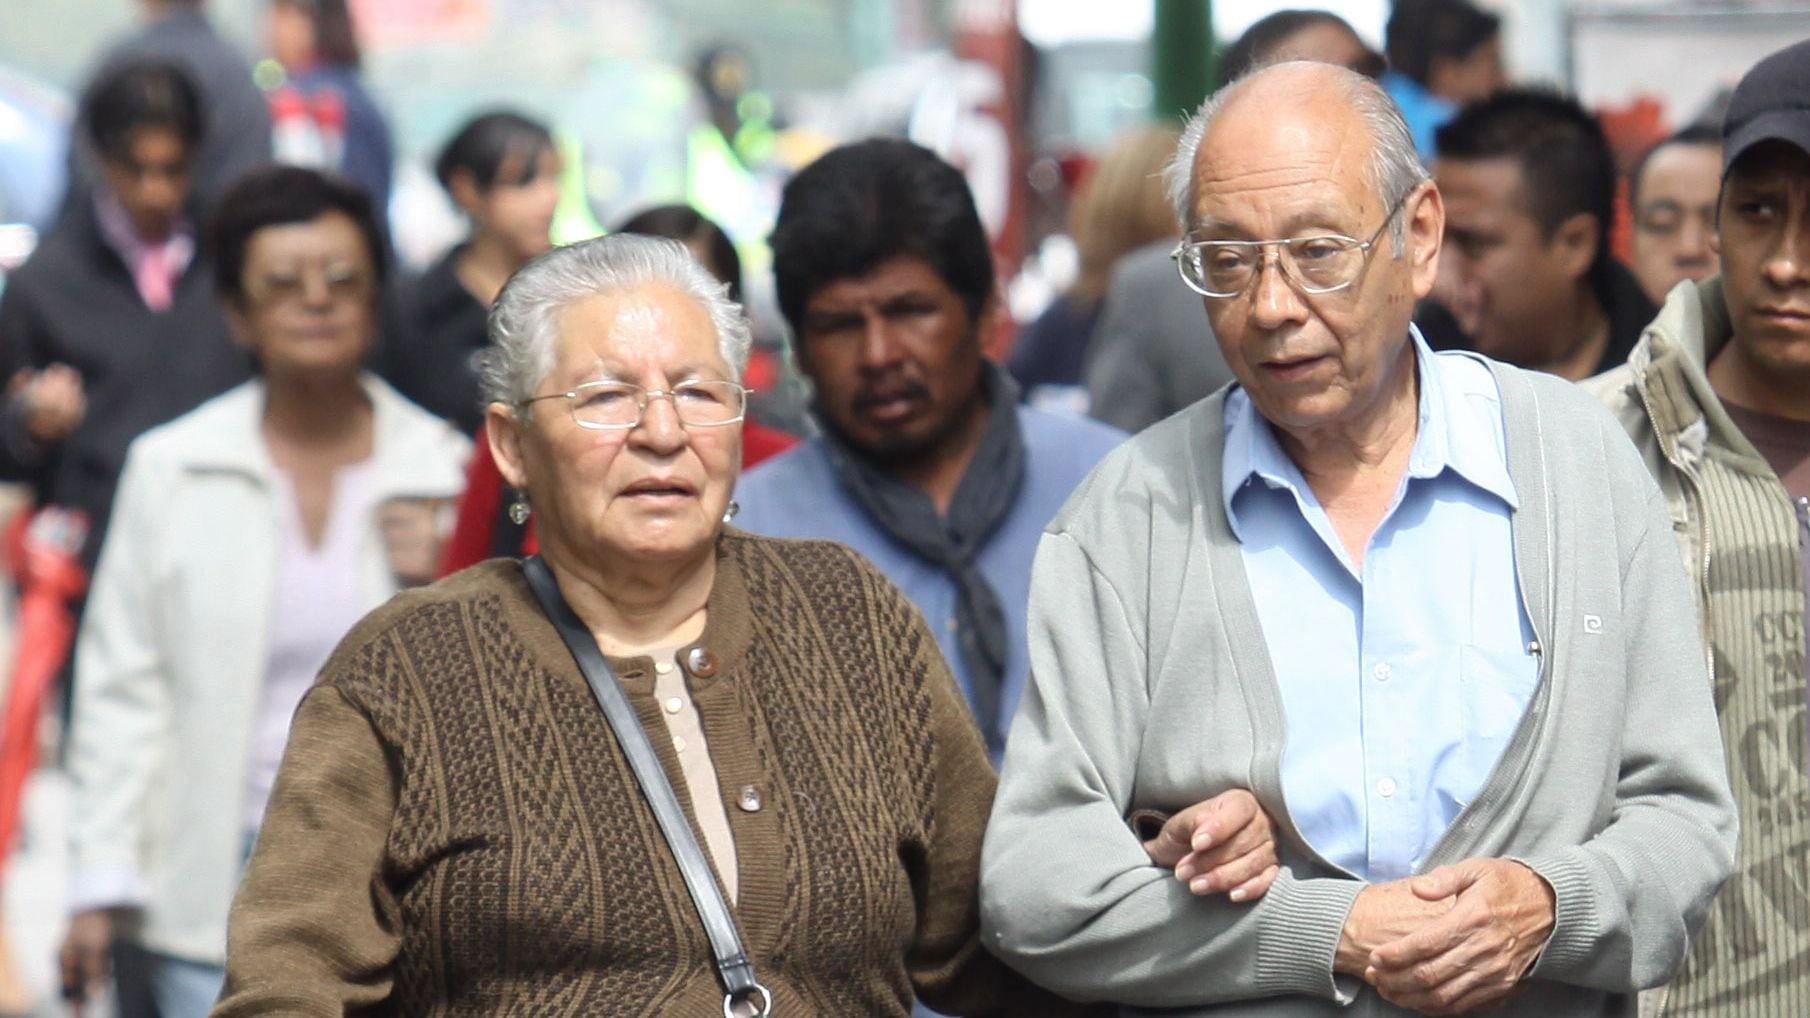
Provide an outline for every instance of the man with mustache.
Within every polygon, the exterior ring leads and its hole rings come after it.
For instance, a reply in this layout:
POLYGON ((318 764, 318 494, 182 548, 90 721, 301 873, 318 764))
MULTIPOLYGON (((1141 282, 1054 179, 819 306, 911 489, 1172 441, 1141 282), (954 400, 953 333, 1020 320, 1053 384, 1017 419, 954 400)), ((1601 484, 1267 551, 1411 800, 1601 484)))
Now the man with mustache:
POLYGON ((1039 534, 1082 477, 1124 435, 1096 422, 1066 418, 1018 405, 1015 383, 981 349, 1004 311, 986 235, 962 173, 928 150, 904 140, 875 139, 836 148, 799 173, 786 187, 772 240, 777 297, 791 330, 795 360, 815 387, 814 412, 823 434, 747 473, 738 487, 739 526, 773 535, 838 539, 869 557, 912 599, 930 623, 997 763, 1027 669, 1025 615, 1031 561, 1039 534))
POLYGON ((1735 873, 1714 904, 1682 978, 1664 994, 1664 1015, 1810 1015, 1810 895, 1805 886, 1805 857, 1810 848, 1810 780, 1805 773, 1806 587, 1810 582, 1810 42, 1800 42, 1761 61, 1738 84, 1721 130, 1721 179, 1712 244, 1721 253, 1721 276, 1677 285, 1624 366, 1588 383, 1617 414, 1659 481, 1693 585, 1710 654, 1716 701, 1741 823, 1735 873))

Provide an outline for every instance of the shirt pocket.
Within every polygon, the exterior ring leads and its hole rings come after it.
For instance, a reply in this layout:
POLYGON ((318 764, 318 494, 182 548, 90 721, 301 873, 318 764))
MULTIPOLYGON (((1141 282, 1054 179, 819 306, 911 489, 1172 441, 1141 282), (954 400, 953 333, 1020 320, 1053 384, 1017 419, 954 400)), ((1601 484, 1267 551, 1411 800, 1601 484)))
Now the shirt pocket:
POLYGON ((1538 675, 1537 659, 1518 648, 1498 651, 1472 643, 1461 646, 1460 662, 1462 702, 1459 714, 1464 720, 1464 731, 1453 736, 1459 743, 1450 768, 1442 768, 1436 778, 1439 794, 1461 808, 1473 800, 1500 762, 1527 710, 1538 675))
POLYGON ((1467 735, 1473 738, 1508 740, 1513 735, 1528 707, 1538 676, 1537 659, 1522 648, 1491 648, 1473 644, 1461 646, 1460 661, 1463 712, 1467 725, 1467 735))

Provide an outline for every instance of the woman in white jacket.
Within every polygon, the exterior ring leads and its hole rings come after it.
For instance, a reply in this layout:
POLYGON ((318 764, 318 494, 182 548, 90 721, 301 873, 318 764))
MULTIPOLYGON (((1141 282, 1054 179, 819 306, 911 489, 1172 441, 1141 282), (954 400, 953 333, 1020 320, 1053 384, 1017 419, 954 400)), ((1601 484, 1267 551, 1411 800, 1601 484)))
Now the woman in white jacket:
POLYGON ((468 441, 360 369, 373 338, 385 265, 383 240, 366 196, 351 183, 293 167, 269 167, 247 176, 222 199, 211 233, 218 287, 229 323, 259 362, 259 377, 142 436, 131 445, 78 643, 68 765, 73 784, 71 929, 61 954, 66 992, 78 997, 106 975, 108 944, 114 936, 133 935, 149 953, 151 988, 164 1018, 205 1014, 220 986, 229 903, 283 751, 291 713, 320 666, 350 625, 400 587, 432 578, 441 522, 460 489, 468 441))

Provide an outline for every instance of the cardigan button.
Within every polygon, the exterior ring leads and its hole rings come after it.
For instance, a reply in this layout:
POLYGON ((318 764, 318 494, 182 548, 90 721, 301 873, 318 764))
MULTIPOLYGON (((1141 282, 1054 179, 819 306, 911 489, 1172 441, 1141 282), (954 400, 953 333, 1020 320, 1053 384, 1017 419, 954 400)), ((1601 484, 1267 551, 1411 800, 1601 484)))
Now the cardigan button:
POLYGON ((695 647, 688 652, 686 664, 689 671, 700 678, 710 678, 716 674, 718 667, 717 658, 712 652, 703 647, 695 647))
POLYGON ((756 786, 751 784, 741 787, 738 803, 739 808, 746 812, 752 813, 757 812, 763 807, 762 799, 756 786))

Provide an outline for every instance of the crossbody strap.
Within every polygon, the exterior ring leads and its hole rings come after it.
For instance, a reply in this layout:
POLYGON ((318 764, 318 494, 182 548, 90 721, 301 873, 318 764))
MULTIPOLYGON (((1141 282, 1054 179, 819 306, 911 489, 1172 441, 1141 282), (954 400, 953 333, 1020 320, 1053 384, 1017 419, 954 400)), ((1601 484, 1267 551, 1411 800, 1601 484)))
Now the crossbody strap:
POLYGON ((724 992, 724 1016, 733 1018, 736 1003, 744 1001, 757 1005, 756 1016, 770 1015, 771 995, 758 981, 753 965, 714 874, 634 710, 588 628, 577 617, 560 592, 548 565, 537 555, 524 559, 523 570, 528 584, 577 663, 604 714, 673 853, 709 939, 724 992))

